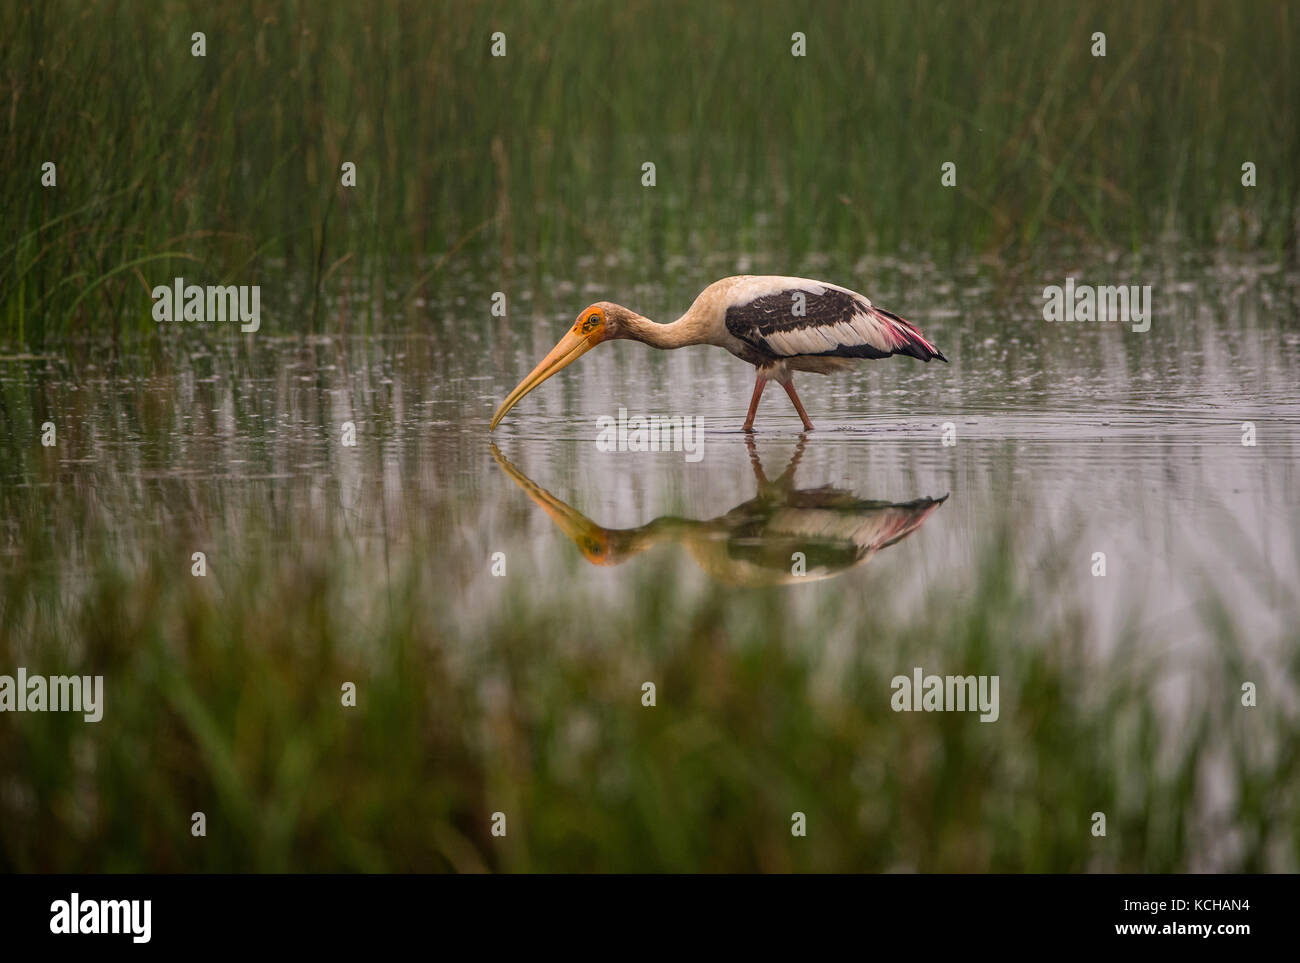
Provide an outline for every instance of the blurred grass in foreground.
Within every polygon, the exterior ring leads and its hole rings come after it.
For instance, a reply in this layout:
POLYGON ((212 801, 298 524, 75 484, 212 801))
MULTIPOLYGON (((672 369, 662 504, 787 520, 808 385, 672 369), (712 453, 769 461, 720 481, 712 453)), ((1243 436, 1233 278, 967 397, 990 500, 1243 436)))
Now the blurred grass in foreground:
POLYGON ((73 714, 9 714, 0 728, 0 869, 24 871, 444 870, 1081 871, 1296 870, 1300 865, 1300 730, 1295 717, 1300 637, 1289 639, 1283 666, 1252 662, 1224 607, 1205 607, 1219 645, 1202 657, 1132 628, 1108 655, 1097 654, 1090 615, 1064 586, 1067 546, 1025 559, 1026 526, 990 522, 983 562, 960 584, 935 583, 907 619, 888 616, 847 579, 813 605, 797 604, 799 591, 694 590, 670 556, 638 569, 620 607, 587 588, 576 550, 565 596, 546 595, 516 559, 512 576, 474 589, 447 583, 446 544, 424 534, 453 529, 464 509, 438 500, 415 528, 371 549, 269 501, 224 509, 238 527, 172 504, 158 533, 116 527, 117 509, 71 496, 55 505, 16 496, 5 503, 16 526, 0 595, 0 667, 105 675, 104 721, 89 725, 73 714), (1001 720, 984 725, 971 713, 892 713, 889 679, 918 665, 928 672, 1000 675, 1001 720), (210 576, 193 578, 183 545, 208 545, 210 576), (1240 680, 1259 684, 1259 707, 1239 706, 1240 680), (340 706, 342 682, 358 684, 358 708, 340 706), (807 814, 808 838, 790 837, 792 812, 807 814), (492 812, 507 813, 509 836, 489 835, 492 812), (206 813, 208 838, 191 838, 190 816, 206 813), (655 680, 659 705, 643 708, 640 685, 655 680), (1107 813, 1107 838, 1090 835, 1092 812, 1107 813), (486 590, 500 593, 490 605, 466 603, 486 590))
POLYGON ((40 1, 0 5, 0 165, 7 173, 0 185, 0 337, 29 344, 77 331, 151 331, 149 288, 163 279, 249 284, 291 276, 305 291, 278 286, 262 302, 279 329, 321 327, 321 294, 347 294, 365 325, 378 323, 384 293, 455 299, 445 268, 461 255, 491 255, 505 288, 518 272, 571 274, 576 257, 632 251, 657 278, 668 256, 778 248, 792 263, 812 251, 847 256, 898 248, 1002 254, 1068 242, 1135 250, 1173 232, 1187 244, 1295 249, 1300 141, 1296 118, 1297 10, 1286 2, 1039 3, 1004 0, 864 3, 634 2, 365 4, 40 1), (357 164, 357 188, 339 187, 342 162, 357 164), (40 186, 43 162, 58 164, 58 188, 40 186), (1242 162, 1258 165, 1258 187, 1241 187, 1242 162), (506 33, 507 57, 489 57, 490 36, 506 33), (956 163, 957 187, 940 188, 940 166, 956 163), (190 56, 192 32, 206 33, 207 57, 190 56), (658 187, 641 187, 642 163, 656 163, 658 187), (1107 33, 1107 57, 1091 56, 1093 31, 1107 33), (807 34, 807 57, 790 56, 794 31, 807 34))

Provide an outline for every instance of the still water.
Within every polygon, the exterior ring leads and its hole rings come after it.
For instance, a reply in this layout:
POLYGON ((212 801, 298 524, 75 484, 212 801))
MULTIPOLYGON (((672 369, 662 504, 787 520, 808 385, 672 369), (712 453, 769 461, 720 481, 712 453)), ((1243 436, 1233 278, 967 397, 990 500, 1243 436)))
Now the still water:
MULTIPOLYGON (((627 265, 604 265, 621 289, 544 278, 523 289, 504 319, 489 316, 492 282, 471 274, 457 279, 455 298, 389 302, 391 324, 379 334, 279 335, 272 319, 248 341, 174 326, 150 349, 78 345, 0 359, 6 430, 0 467, 12 555, 20 514, 88 516, 116 531, 119 551, 181 530, 235 536, 246 513, 294 517, 323 536, 346 536, 356 547, 362 580, 383 578, 366 564, 420 527, 441 550, 427 562, 471 597, 496 552, 560 589, 579 558, 594 596, 615 607, 648 557, 671 555, 701 584, 784 585, 786 591, 865 593, 904 620, 930 584, 966 585, 991 518, 1011 516, 1023 531, 1020 565, 1061 565, 1069 591, 1098 618, 1093 647, 1109 644, 1108 621, 1137 618, 1152 646, 1212 644, 1194 611, 1206 583, 1218 587, 1246 636, 1266 654, 1288 631, 1279 603, 1297 585, 1298 278, 1268 262, 1182 257, 1136 267, 1096 260, 1008 276, 986 263, 945 271, 924 262, 875 259, 852 265, 810 263, 799 271, 854 286, 915 322, 953 361, 948 365, 897 358, 864 362, 848 375, 801 375, 798 388, 818 430, 806 434, 781 392, 766 393, 752 438, 740 431, 752 384, 752 369, 718 349, 700 346, 665 354, 628 341, 605 344, 528 396, 491 436, 486 424, 496 404, 547 351, 586 302, 609 297, 663 321, 675 319, 709 278, 698 267, 670 286, 649 286, 627 265), (1153 286, 1151 330, 1139 334, 1116 322, 1048 323, 1041 290, 1068 277, 1105 282, 1137 277, 1153 286), (597 421, 628 414, 700 418, 705 430, 698 454, 601 450, 597 421), (36 439, 47 420, 57 425, 59 444, 42 450, 36 439), (428 529, 434 504, 445 509, 438 530, 428 529)), ((717 259, 716 273, 763 270, 749 258, 717 259)), ((68 557, 47 560, 74 580, 79 556, 73 543, 68 557)))

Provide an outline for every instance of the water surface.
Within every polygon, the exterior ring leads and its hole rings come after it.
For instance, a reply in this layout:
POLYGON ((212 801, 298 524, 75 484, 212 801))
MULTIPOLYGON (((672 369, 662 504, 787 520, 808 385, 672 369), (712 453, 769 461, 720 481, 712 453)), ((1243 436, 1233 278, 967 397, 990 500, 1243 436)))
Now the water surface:
MULTIPOLYGON (((400 313, 395 334, 277 337, 273 320, 255 340, 223 340, 203 331, 175 327, 150 351, 79 347, 0 360, 10 430, 3 477, 7 504, 48 511, 71 500, 116 528, 125 548, 167 525, 169 505, 187 526, 236 529, 241 511, 306 514, 323 531, 343 531, 365 549, 398 538, 431 501, 453 503, 459 526, 433 534, 448 549, 434 560, 454 585, 477 581, 492 550, 527 559, 533 577, 563 585, 576 544, 519 486, 530 483, 604 530, 633 530, 665 517, 702 522, 724 516, 757 495, 755 462, 777 479, 798 450, 797 491, 827 488, 866 503, 898 504, 948 497, 941 512, 878 561, 836 573, 836 591, 870 591, 904 618, 926 583, 970 569, 986 520, 1009 510, 1032 535, 1024 563, 1068 544, 1072 591, 1104 614, 1137 596, 1155 644, 1193 645, 1200 633, 1187 619, 1207 578, 1219 586, 1260 644, 1280 638, 1273 593, 1295 581, 1296 472, 1300 417, 1296 388, 1296 277, 1266 263, 1185 258, 1135 271, 1154 287, 1155 318, 1146 334, 1115 323, 1050 324, 1042 319, 1041 286, 1065 277, 1126 280, 1123 264, 1070 265, 1013 282, 980 264, 949 271, 892 259, 862 262, 834 275, 915 321, 953 359, 950 365, 897 358, 863 363, 849 375, 801 376, 797 384, 818 429, 807 435, 781 392, 767 392, 752 439, 740 431, 753 382, 750 367, 709 346, 663 354, 633 343, 606 344, 528 396, 490 436, 485 422, 500 399, 543 356, 585 302, 606 296, 668 321, 688 306, 701 281, 659 288, 628 279, 626 292, 546 279, 546 311, 539 292, 525 291, 506 320, 470 309, 489 302, 491 285, 466 275, 448 303, 421 302, 400 313), (599 451, 597 418, 630 414, 696 417, 706 425, 702 453, 599 451), (47 418, 59 426, 59 446, 39 450, 34 435, 47 418), (1105 577, 1094 576, 1094 552, 1105 554, 1105 577), (342 443, 347 422, 356 425, 356 447, 342 443), (1242 445, 1249 422, 1256 444, 1242 445)), ((640 553, 681 551, 682 538, 663 537, 585 576, 603 585, 611 602, 636 579, 640 553)), ((731 270, 756 270, 751 258, 735 258, 731 270)), ((75 572, 76 559, 49 560, 75 572)))

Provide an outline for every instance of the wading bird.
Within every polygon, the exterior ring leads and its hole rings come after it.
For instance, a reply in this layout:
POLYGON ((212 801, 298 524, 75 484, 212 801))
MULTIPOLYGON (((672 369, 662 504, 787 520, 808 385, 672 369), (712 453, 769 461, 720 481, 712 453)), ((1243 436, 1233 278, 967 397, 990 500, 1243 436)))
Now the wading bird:
POLYGON ((803 453, 806 436, 802 437, 783 474, 771 482, 765 475, 752 438, 748 440, 751 464, 757 483, 757 495, 718 517, 701 521, 665 515, 636 528, 618 529, 604 528, 530 480, 492 445, 492 456, 511 479, 547 514, 593 565, 618 565, 653 545, 667 542, 683 545, 709 577, 725 584, 750 587, 830 579, 866 562, 878 552, 910 536, 948 498, 921 498, 904 503, 859 499, 854 493, 829 486, 795 489, 794 474, 803 453), (803 565, 791 564, 799 552, 803 565))
POLYGON ((572 328, 532 372, 504 399, 489 423, 493 431, 508 411, 535 387, 602 342, 620 339, 635 340, 663 350, 704 343, 721 347, 757 368, 757 378, 743 430, 751 432, 759 401, 767 381, 775 381, 786 390, 807 431, 814 428, 794 388, 793 373, 797 370, 825 374, 849 368, 855 361, 904 354, 926 361, 932 358, 948 359, 909 322, 875 305, 863 295, 827 282, 792 277, 747 275, 722 279, 705 288, 681 319, 662 325, 611 302, 597 302, 580 313, 572 328))

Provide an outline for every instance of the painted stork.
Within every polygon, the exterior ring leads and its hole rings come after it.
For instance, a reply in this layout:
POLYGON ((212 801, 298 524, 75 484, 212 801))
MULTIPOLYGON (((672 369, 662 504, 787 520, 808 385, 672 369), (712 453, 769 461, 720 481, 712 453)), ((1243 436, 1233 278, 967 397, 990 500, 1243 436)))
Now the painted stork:
POLYGON ((602 342, 620 339, 639 341, 656 348, 670 349, 699 344, 715 345, 756 366, 757 378, 743 430, 752 431, 756 411, 766 383, 774 380, 784 388, 807 430, 814 430, 792 382, 795 370, 825 374, 849 368, 855 361, 903 354, 928 362, 931 358, 948 359, 908 321, 873 304, 866 296, 827 282, 794 277, 745 275, 726 278, 709 285, 679 320, 662 325, 612 302, 598 302, 585 309, 559 343, 501 403, 489 424, 494 431, 507 412, 535 387, 602 342))
POLYGON ((747 440, 758 492, 720 517, 700 520, 664 515, 636 528, 616 529, 602 527, 528 478, 492 445, 491 452, 498 465, 555 523, 593 565, 618 565, 651 546, 666 542, 681 544, 709 576, 724 584, 751 587, 812 581, 834 577, 865 563, 883 549, 896 544, 917 530, 947 498, 920 498, 904 503, 860 499, 853 493, 828 486, 800 489, 794 487, 795 473, 807 438, 803 435, 783 474, 771 482, 765 475, 751 436, 747 440), (791 556, 803 552, 806 568, 802 574, 795 574, 791 556))

